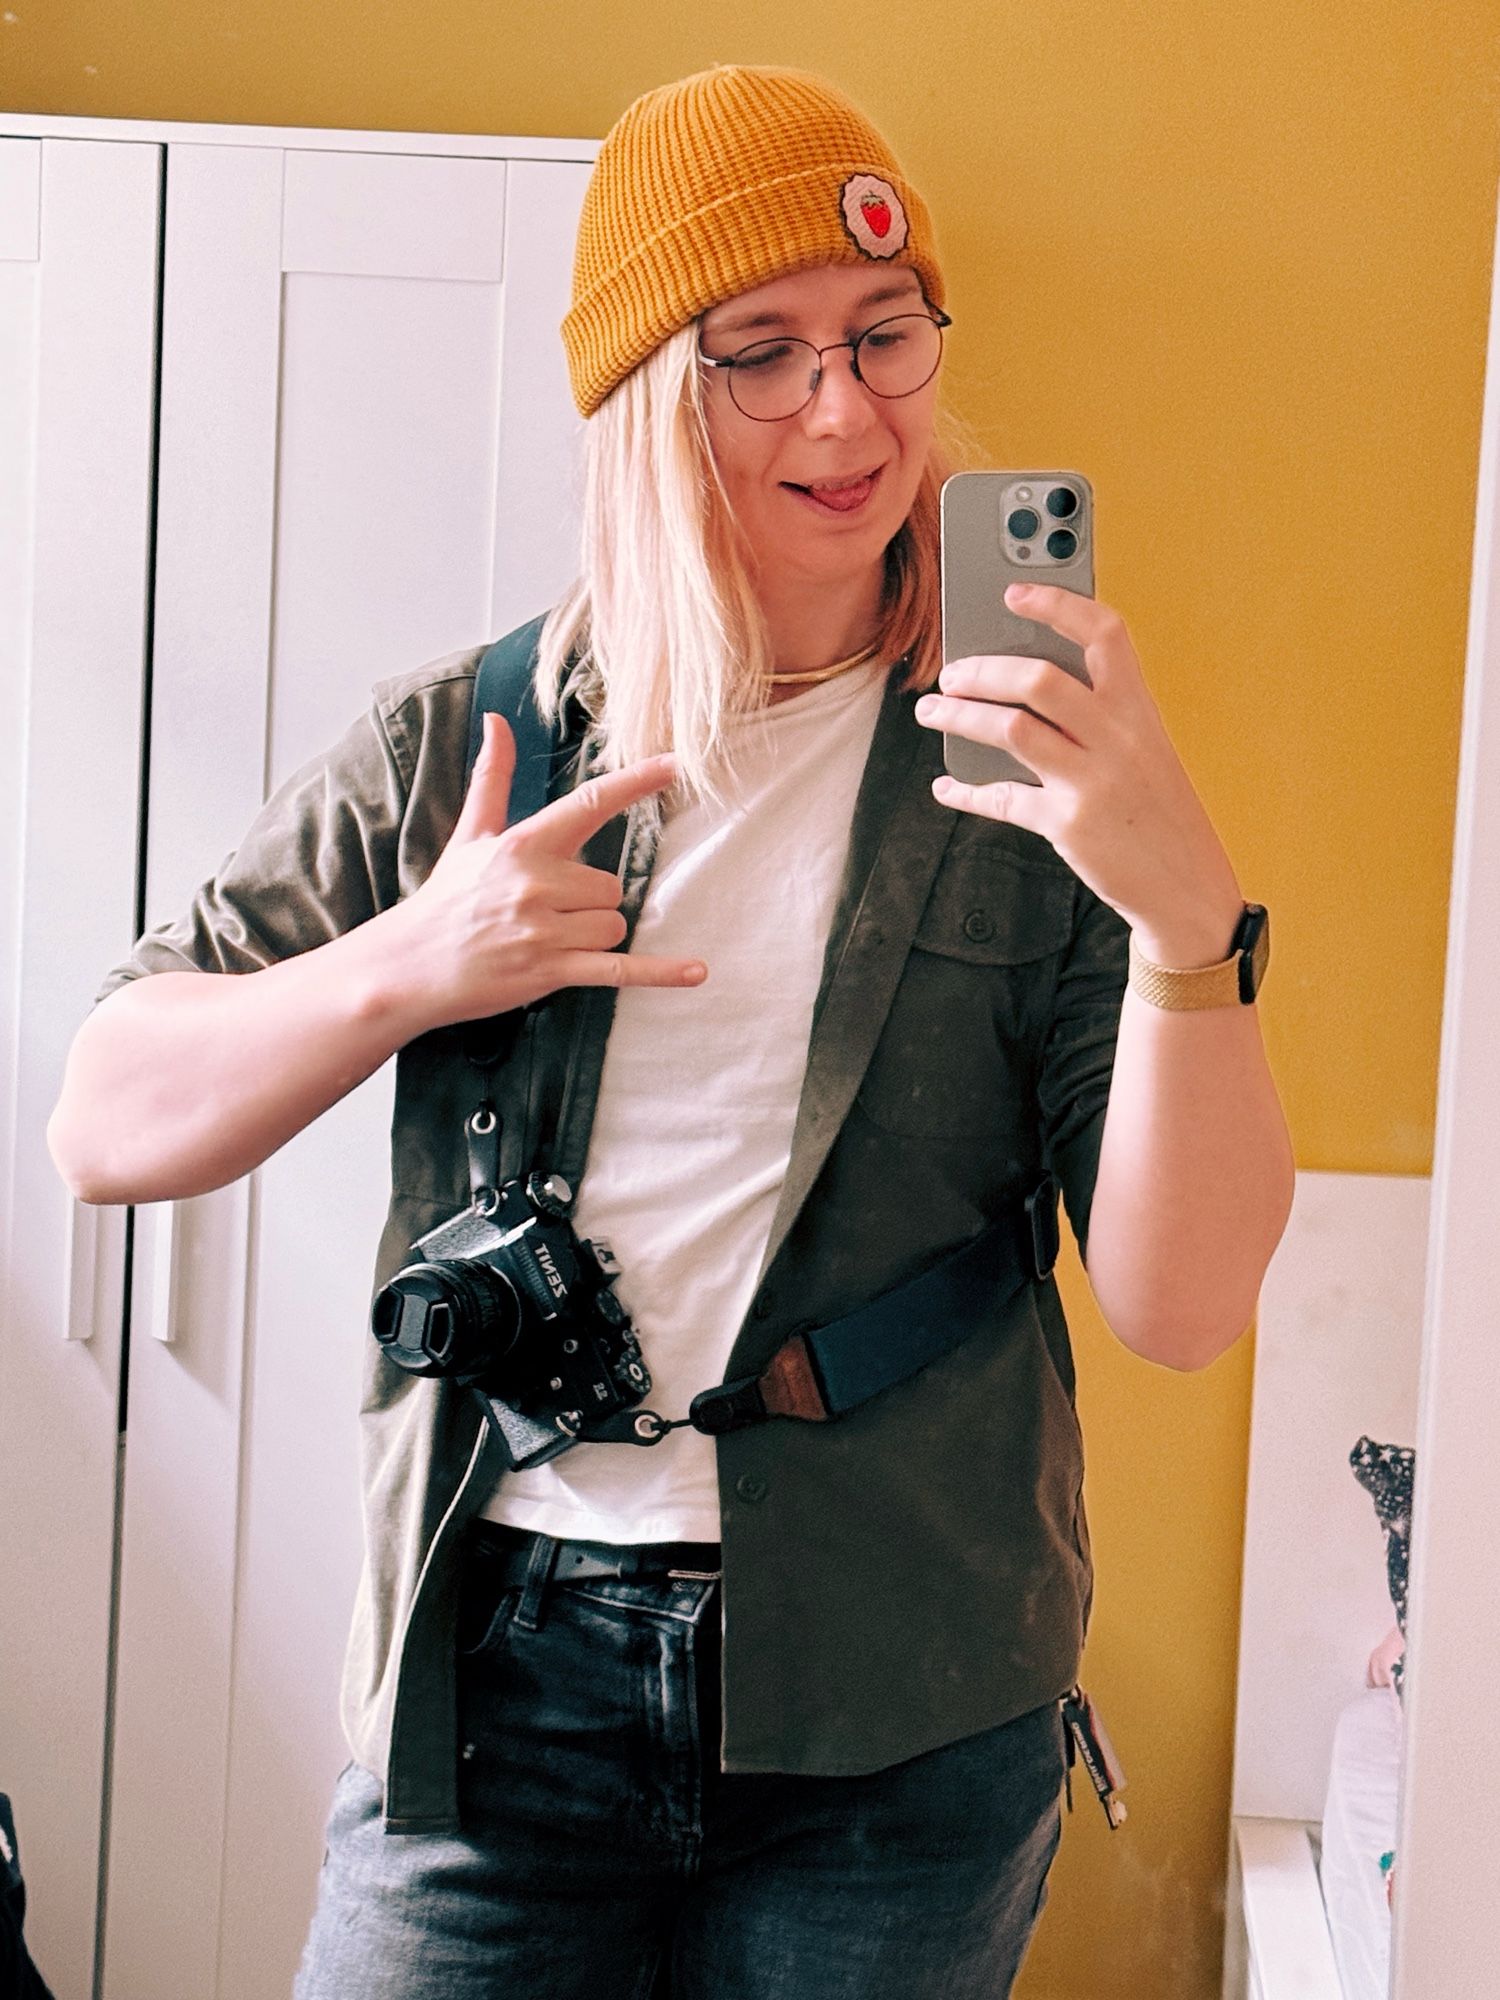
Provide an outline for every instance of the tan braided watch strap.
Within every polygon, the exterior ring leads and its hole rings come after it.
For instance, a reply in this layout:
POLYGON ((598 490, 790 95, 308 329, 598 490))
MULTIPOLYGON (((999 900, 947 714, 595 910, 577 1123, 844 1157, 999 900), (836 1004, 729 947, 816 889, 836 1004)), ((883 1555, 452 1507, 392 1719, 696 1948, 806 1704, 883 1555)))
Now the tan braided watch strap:
POLYGON ((1266 970, 1270 948, 1268 923, 1264 906, 1246 902, 1231 943, 1230 956, 1218 963, 1202 968, 1176 969, 1156 965, 1139 951, 1133 930, 1129 939, 1129 985, 1150 1004, 1169 1011, 1189 1011, 1253 1002, 1266 970))
POLYGON ((1146 959, 1138 950, 1133 932, 1129 941, 1129 985, 1153 1006, 1171 1011, 1186 1011, 1240 1004, 1238 953, 1217 964, 1202 968, 1180 969, 1161 967, 1146 959))

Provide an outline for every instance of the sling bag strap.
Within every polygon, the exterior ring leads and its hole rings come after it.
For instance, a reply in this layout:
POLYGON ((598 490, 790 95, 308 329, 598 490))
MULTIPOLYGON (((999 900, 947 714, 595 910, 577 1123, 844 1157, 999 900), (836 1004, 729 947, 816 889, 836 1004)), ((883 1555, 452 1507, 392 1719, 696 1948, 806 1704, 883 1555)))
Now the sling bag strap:
MULTIPOLYGON (((1011 1203, 980 1234, 911 1279, 835 1322, 795 1332, 778 1348, 761 1374, 720 1384, 694 1397, 686 1424, 714 1436, 780 1416, 815 1422, 837 1418, 963 1345, 983 1319, 1028 1283, 1049 1277, 1059 1252, 1058 1182, 1046 1172, 1028 1197, 1011 1203)), ((514 824, 545 806, 577 745, 544 721, 536 705, 533 679, 543 617, 495 641, 483 654, 476 673, 468 743, 466 782, 482 743, 484 713, 494 709, 507 719, 517 741, 508 823, 514 824)), ((603 1036, 597 1036, 594 1061, 581 1064, 576 1036, 565 1109, 559 1120, 559 1138, 571 1141, 568 1161, 552 1163, 575 1187, 580 1183, 602 1066, 603 1036)), ((631 928, 644 896, 650 860, 633 831, 627 837, 625 872, 631 928)), ((652 1441, 629 1412, 589 1436, 652 1441)), ((612 989, 592 989, 585 999, 612 1006, 612 989)), ((513 1017, 470 1025, 495 1031, 513 1017)))

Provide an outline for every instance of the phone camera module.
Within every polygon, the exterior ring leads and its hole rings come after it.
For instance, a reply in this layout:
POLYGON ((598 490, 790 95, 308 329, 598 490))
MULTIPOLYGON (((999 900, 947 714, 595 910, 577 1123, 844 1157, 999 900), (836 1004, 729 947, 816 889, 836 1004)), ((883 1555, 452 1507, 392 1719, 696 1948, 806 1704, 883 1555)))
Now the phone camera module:
POLYGON ((1056 560, 1063 561, 1070 559, 1075 553, 1078 545, 1077 538, 1070 530, 1058 529, 1049 534, 1045 544, 1048 554, 1056 560))
POLYGON ((1078 508, 1078 497, 1070 488, 1060 486, 1052 489, 1047 495, 1045 503, 1047 511, 1054 519, 1068 519, 1078 508))
POLYGON ((1040 518, 1032 508, 1016 508, 1010 514, 1007 521, 1007 529, 1011 536, 1020 541, 1028 540, 1036 535, 1040 526, 1040 518))

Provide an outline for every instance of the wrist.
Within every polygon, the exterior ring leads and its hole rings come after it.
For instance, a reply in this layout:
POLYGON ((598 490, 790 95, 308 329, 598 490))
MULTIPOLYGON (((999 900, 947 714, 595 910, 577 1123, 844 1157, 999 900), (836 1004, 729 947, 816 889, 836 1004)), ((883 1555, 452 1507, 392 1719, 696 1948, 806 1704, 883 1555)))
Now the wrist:
POLYGON ((352 1014, 363 1025, 378 1032, 393 1052, 439 1024, 422 980, 423 961, 419 943, 414 936, 405 903, 397 903, 334 941, 343 961, 341 969, 352 1014))
POLYGON ((1195 970, 1222 963, 1230 957, 1231 945, 1244 908, 1244 897, 1236 890, 1203 900, 1191 910, 1153 922, 1136 922, 1130 926, 1137 951, 1151 964, 1174 970, 1195 970))

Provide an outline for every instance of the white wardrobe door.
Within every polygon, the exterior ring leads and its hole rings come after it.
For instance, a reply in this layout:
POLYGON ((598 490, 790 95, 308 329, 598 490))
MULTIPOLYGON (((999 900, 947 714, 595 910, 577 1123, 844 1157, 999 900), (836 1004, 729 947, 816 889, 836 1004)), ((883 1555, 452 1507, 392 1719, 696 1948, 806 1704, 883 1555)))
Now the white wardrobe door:
MULTIPOLYGON (((586 165, 176 145, 169 148, 148 922, 171 913, 231 847, 265 794, 368 704, 372 681, 496 634, 551 603, 574 569, 575 419, 557 340, 586 165)), ((339 1671, 359 1562, 356 1421, 372 1265, 387 1196, 390 1066, 289 1145, 245 1184, 176 1208, 171 1341, 139 1342, 133 1355, 106 1976, 107 2000, 257 2000, 287 1991, 313 1904, 332 1783, 347 1756, 336 1717, 339 1671)))
POLYGON ((127 1212, 73 1202, 50 1161, 44 1137, 68 1045, 90 1005, 103 969, 129 949, 134 923, 155 386, 160 149, 152 145, 0 139, 0 1033, 4 1047, 0 1142, 0 1786, 13 1796, 29 1894, 28 1939, 59 2000, 84 2000, 92 1993, 106 1739, 127 1212))

